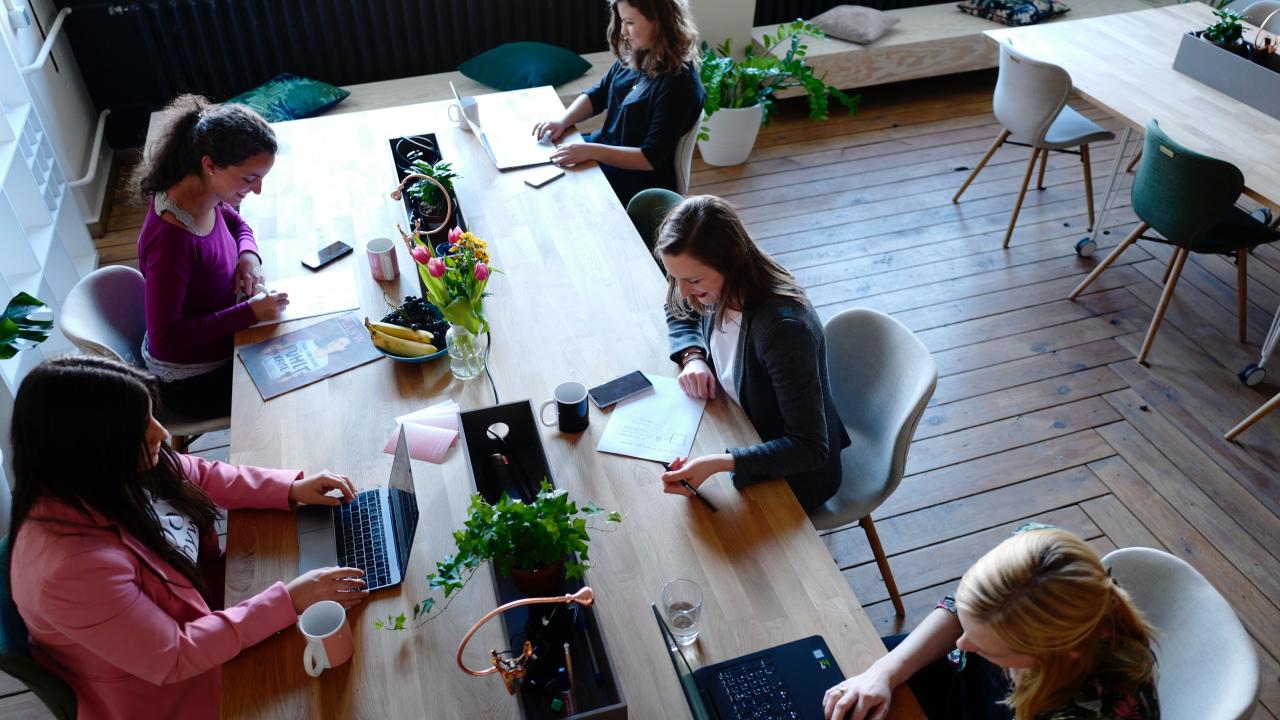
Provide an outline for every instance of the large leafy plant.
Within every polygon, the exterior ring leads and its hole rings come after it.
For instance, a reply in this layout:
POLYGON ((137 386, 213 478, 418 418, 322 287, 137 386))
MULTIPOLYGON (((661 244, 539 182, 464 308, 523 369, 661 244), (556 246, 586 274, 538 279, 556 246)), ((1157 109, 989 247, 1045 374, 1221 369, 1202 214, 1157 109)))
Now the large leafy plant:
POLYGON ((1229 46, 1241 39, 1243 32, 1241 21, 1243 17, 1240 13, 1233 10, 1223 8, 1215 10, 1214 14, 1217 18, 1216 22, 1206 28, 1203 32, 1204 39, 1224 47, 1229 46))
MULTIPOLYGON (((776 32, 764 35, 762 53, 758 54, 755 45, 749 45, 741 62, 733 58, 730 38, 714 49, 704 43, 701 70, 701 80, 707 94, 703 109, 708 118, 722 108, 746 108, 759 104, 762 108, 762 122, 768 125, 776 91, 793 87, 803 87, 807 95, 810 118, 815 121, 828 119, 829 98, 833 98, 854 115, 860 98, 848 95, 824 82, 803 59, 808 47, 801 41, 807 37, 825 37, 823 31, 811 23, 799 19, 780 26, 776 32), (785 45, 787 51, 779 58, 773 51, 785 45)), ((709 138, 705 125, 698 136, 702 141, 709 138)))
POLYGON ((30 316, 47 308, 44 302, 25 292, 21 292, 9 301, 0 320, 0 360, 6 360, 15 356, 20 350, 35 346, 47 339, 53 324, 52 320, 33 320, 30 316))
MULTIPOLYGON (((545 479, 535 499, 529 503, 515 499, 504 493, 496 504, 490 504, 479 495, 472 496, 468 517, 463 528, 452 533, 458 551, 436 563, 436 571, 427 577, 429 586, 440 590, 447 601, 466 585, 479 567, 486 561, 492 561, 500 575, 507 576, 513 568, 532 570, 547 567, 567 557, 564 574, 570 578, 582 578, 588 565, 589 518, 605 515, 607 525, 614 526, 622 520, 620 513, 606 511, 590 502, 580 506, 569 498, 566 489, 553 489, 545 479)), ((411 619, 416 627, 434 618, 447 606, 447 602, 433 615, 436 598, 426 598, 413 606, 411 618, 402 613, 374 622, 378 629, 403 630, 411 619)))
MULTIPOLYGON (((461 176, 453 170, 449 162, 441 161, 432 164, 422 160, 415 160, 412 165, 410 172, 417 173, 433 178, 449 191, 453 191, 453 180, 461 176)), ((438 208, 444 205, 444 199, 439 188, 434 184, 425 180, 418 180, 405 191, 411 198, 423 208, 438 208)))

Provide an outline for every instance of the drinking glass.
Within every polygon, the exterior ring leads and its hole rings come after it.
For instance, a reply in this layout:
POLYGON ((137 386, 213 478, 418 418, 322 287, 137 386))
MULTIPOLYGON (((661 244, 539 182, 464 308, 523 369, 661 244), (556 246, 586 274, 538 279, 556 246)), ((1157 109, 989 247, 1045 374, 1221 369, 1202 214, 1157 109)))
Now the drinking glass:
POLYGON ((703 590, 696 582, 686 579, 676 579, 668 582, 662 588, 660 599, 665 617, 678 645, 685 646, 692 644, 698 636, 700 616, 703 602, 703 590))

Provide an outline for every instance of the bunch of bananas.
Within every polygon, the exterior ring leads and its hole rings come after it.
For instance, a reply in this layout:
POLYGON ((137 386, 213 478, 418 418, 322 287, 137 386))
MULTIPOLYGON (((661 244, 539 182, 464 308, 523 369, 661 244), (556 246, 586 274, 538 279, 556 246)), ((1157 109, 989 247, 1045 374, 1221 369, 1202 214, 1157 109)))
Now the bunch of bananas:
POLYGON ((364 321, 365 327, 369 330, 372 342, 378 348, 387 353, 401 357, 412 358, 422 357, 436 353, 439 349, 433 344, 434 338, 433 333, 383 322, 371 321, 366 317, 364 321))

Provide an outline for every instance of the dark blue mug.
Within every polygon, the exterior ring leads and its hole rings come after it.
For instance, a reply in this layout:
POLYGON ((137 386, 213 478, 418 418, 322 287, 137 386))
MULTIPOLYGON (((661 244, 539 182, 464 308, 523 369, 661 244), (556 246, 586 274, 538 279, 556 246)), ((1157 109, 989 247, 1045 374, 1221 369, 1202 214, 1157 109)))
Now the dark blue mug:
POLYGON ((589 424, 589 409, 587 399, 587 388, 583 384, 576 382, 565 382, 556 386, 552 399, 545 401, 539 408, 539 419, 547 427, 558 427, 561 432, 573 434, 584 432, 589 424), (545 416, 545 410, 553 404, 556 408, 556 422, 548 422, 545 416))

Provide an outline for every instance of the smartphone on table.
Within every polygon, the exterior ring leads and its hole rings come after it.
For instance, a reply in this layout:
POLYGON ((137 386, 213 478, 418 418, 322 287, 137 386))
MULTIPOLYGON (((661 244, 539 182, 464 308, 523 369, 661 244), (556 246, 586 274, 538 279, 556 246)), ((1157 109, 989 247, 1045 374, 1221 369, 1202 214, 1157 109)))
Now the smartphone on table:
POLYGON ((588 395, 598 408, 604 409, 622 400, 652 388, 652 383, 642 372, 637 370, 588 390, 588 395))
POLYGON ((337 241, 312 254, 303 256, 301 260, 302 265, 314 271, 318 271, 326 265, 352 252, 353 248, 349 245, 341 241, 337 241))

